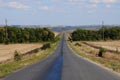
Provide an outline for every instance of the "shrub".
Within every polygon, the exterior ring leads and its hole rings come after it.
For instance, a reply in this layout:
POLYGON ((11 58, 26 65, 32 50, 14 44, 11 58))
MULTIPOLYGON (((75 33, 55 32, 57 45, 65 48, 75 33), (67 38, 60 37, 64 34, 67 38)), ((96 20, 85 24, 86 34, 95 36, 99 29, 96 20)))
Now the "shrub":
POLYGON ((49 43, 44 44, 41 48, 42 50, 46 50, 46 49, 51 47, 51 44, 49 43))
POLYGON ((103 55, 106 51, 106 49, 104 48, 100 48, 98 56, 101 57, 103 57, 103 55))
POLYGON ((39 51, 38 47, 37 49, 34 50, 34 53, 38 53, 39 51))
POLYGON ((14 60, 17 61, 21 60, 21 56, 16 50, 14 53, 14 60))
POLYGON ((79 43, 75 43, 75 46, 83 46, 79 43))
POLYGON ((4 45, 8 45, 9 43, 9 39, 6 39, 4 43, 6 44, 4 45))

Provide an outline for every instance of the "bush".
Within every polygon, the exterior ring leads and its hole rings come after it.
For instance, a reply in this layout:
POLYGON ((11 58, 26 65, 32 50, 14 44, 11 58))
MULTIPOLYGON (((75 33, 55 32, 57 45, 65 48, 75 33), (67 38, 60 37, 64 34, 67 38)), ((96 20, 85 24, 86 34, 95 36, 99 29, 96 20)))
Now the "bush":
POLYGON ((46 50, 46 49, 51 47, 51 44, 49 43, 44 44, 41 48, 42 50, 46 50))
POLYGON ((79 43, 75 43, 75 46, 83 46, 79 43))
POLYGON ((7 40, 9 39, 5 40, 4 44, 5 42, 5 45, 7 45, 9 44, 9 40, 7 40))
POLYGON ((103 57, 103 55, 106 51, 106 49, 104 48, 100 48, 98 56, 101 57, 103 57))
POLYGON ((21 56, 16 50, 14 53, 14 60, 17 61, 21 60, 21 56))
POLYGON ((34 50, 34 53, 38 53, 39 51, 38 47, 37 49, 34 50))

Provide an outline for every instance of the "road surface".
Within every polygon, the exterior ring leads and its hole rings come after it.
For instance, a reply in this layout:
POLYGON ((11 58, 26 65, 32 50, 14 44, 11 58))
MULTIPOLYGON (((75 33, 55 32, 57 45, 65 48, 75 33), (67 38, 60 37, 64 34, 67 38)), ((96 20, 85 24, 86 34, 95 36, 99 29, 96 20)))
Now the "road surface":
POLYGON ((120 80, 120 76, 117 75, 105 69, 100 67, 97 65, 90 62, 79 57, 72 52, 67 45, 65 38, 65 34, 64 33, 61 41, 57 48, 53 53, 52 55, 51 55, 45 59, 37 63, 21 69, 16 71, 12 73, 6 77, 0 80, 120 80))

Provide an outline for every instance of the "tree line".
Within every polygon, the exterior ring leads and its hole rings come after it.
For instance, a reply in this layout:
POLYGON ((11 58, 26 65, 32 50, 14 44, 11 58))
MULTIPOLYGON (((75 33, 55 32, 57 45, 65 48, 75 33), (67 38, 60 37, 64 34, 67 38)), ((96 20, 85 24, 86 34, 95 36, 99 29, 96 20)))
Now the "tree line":
POLYGON ((50 30, 46 28, 24 28, 14 27, 9 26, 5 27, 0 27, 0 43, 24 43, 35 42, 48 41, 52 41, 56 38, 55 37, 54 33, 50 30))
POLYGON ((106 27, 102 27, 101 29, 97 30, 88 30, 78 29, 72 32, 71 35, 71 39, 74 41, 81 41, 79 40, 84 41, 92 41, 105 40, 119 40, 120 38, 120 27, 108 27, 110 28, 106 27))

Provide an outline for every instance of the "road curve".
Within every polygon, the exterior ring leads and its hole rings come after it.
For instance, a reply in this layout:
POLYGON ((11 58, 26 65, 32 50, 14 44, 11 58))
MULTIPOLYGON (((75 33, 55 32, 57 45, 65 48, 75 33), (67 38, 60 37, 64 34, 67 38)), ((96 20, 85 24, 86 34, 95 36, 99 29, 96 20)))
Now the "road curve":
POLYGON ((120 76, 117 75, 105 69, 100 67, 97 65, 92 63, 77 56, 71 51, 67 45, 65 37, 65 34, 63 34, 62 39, 56 50, 54 51, 52 55, 51 55, 45 59, 37 63, 21 69, 14 72, 6 77, 0 80, 120 80, 120 76))

